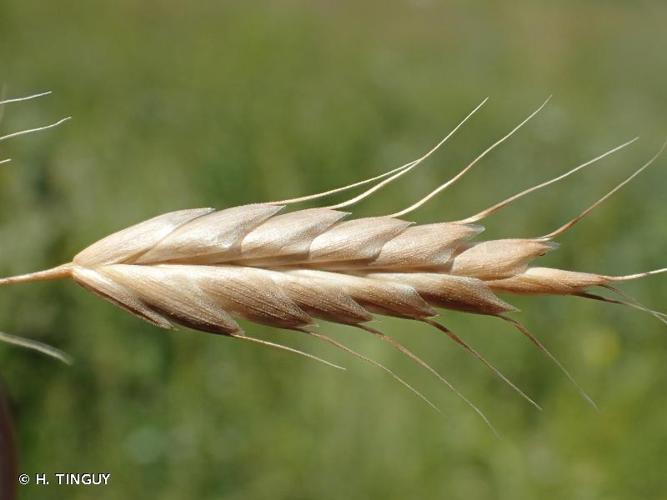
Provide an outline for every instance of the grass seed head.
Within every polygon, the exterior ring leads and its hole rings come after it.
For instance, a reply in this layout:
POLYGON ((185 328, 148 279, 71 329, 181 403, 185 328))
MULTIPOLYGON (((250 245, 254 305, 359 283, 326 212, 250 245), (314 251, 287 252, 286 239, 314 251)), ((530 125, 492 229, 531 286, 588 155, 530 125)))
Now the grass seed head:
POLYGON ((466 342, 436 319, 439 308, 495 316, 506 320, 551 358, 576 385, 571 375, 524 325, 504 315, 517 310, 495 294, 502 292, 530 295, 572 295, 632 306, 667 322, 667 317, 623 295, 622 300, 593 295, 588 288, 601 286, 621 295, 613 283, 656 274, 664 270, 618 277, 531 266, 533 261, 558 247, 551 240, 571 227, 655 160, 657 155, 616 188, 562 227, 541 238, 510 238, 487 241, 470 241, 481 233, 484 227, 474 224, 527 194, 558 181, 634 142, 629 141, 549 181, 523 191, 463 221, 417 225, 399 218, 414 210, 454 183, 534 116, 544 105, 480 154, 457 175, 408 208, 389 216, 355 218, 337 209, 353 205, 418 166, 436 151, 485 103, 486 99, 426 155, 380 176, 318 194, 277 202, 251 204, 219 210, 208 208, 175 211, 149 219, 104 238, 82 250, 69 263, 44 271, 1 279, 0 285, 51 279, 68 278, 150 324, 162 328, 184 327, 214 333, 295 353, 338 368, 342 367, 290 347, 244 335, 237 318, 304 333, 380 367, 432 406, 429 400, 385 367, 314 330, 316 319, 350 325, 378 337, 438 377, 488 422, 482 412, 455 389, 439 372, 398 342, 367 324, 378 314, 416 320, 438 329, 489 367, 533 405, 540 407, 466 342), (327 208, 309 208, 284 212, 289 204, 316 199, 372 182, 377 183, 359 196, 327 208))

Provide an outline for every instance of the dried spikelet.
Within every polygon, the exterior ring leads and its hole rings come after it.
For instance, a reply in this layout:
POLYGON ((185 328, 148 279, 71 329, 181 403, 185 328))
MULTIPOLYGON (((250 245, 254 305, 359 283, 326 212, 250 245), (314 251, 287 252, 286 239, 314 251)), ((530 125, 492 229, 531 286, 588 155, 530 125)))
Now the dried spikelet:
POLYGON ((392 283, 402 283, 408 285, 432 306, 472 313, 490 315, 497 315, 507 312, 516 312, 516 308, 498 298, 484 281, 474 277, 463 276, 441 273, 431 273, 412 272, 408 273, 372 273, 367 276, 392 283))
POLYGON ((282 348, 328 363, 291 348, 245 336, 235 318, 306 333, 382 368, 432 406, 429 400, 386 368, 313 329, 316 319, 354 326, 380 338, 438 377, 487 421, 486 417, 440 374, 410 350, 367 324, 378 314, 420 321, 438 329, 479 359, 532 404, 540 408, 479 353, 435 318, 440 308, 498 317, 512 324, 558 364, 574 383, 574 379, 548 350, 520 323, 504 315, 517 309, 497 296, 496 292, 528 294, 573 295, 625 304, 663 317, 632 300, 605 299, 587 291, 595 285, 611 289, 614 281, 637 278, 665 270, 616 278, 608 276, 528 266, 533 260, 558 247, 552 240, 573 225, 652 162, 655 157, 614 190, 558 230, 539 238, 515 238, 470 242, 484 230, 477 223, 517 199, 560 180, 628 145, 635 139, 614 148, 556 178, 526 190, 465 220, 418 225, 402 218, 451 185, 534 116, 545 103, 511 131, 482 152, 457 175, 405 210, 386 216, 349 219, 349 213, 338 210, 358 202, 418 166, 439 147, 485 103, 486 99, 426 155, 386 174, 345 187, 297 199, 240 206, 217 211, 207 208, 169 212, 118 232, 90 245, 74 257, 72 262, 47 271, 2 279, 1 284, 67 277, 149 323, 162 328, 182 326, 282 348), (293 203, 314 199, 376 181, 374 186, 350 200, 325 208, 311 208, 280 213, 293 203))
POLYGON ((541 267, 533 267, 515 275, 502 279, 488 281, 488 285, 492 290, 518 294, 533 295, 575 295, 582 292, 591 287, 609 284, 609 280, 602 276, 594 274, 541 267))
POLYGON ((481 226, 472 224, 438 223, 409 227, 385 244, 375 259, 368 263, 368 266, 373 268, 428 269, 447 267, 456 250, 466 241, 479 234, 485 229, 481 226))
POLYGON ((557 249, 559 245, 554 242, 526 239, 503 239, 480 242, 460 249, 462 251, 451 260, 450 274, 461 276, 470 276, 485 280, 499 279, 516 275, 526 270, 530 262, 538 257, 543 256, 550 251, 557 249))
POLYGON ((126 229, 113 234, 93 244, 75 256, 73 262, 82 266, 90 268, 104 264, 113 264, 127 261, 130 258, 136 258, 147 252, 153 246, 169 235, 181 225, 205 214, 211 213, 215 209, 206 208, 200 209, 183 210, 160 215, 126 229))
POLYGON ((304 283, 314 283, 331 290, 338 290, 364 308, 370 313, 376 313, 396 317, 413 319, 431 317, 437 315, 437 311, 431 307, 425 299, 411 286, 395 282, 384 282, 372 278, 333 272, 313 270, 288 270, 287 274, 301 278, 304 283))

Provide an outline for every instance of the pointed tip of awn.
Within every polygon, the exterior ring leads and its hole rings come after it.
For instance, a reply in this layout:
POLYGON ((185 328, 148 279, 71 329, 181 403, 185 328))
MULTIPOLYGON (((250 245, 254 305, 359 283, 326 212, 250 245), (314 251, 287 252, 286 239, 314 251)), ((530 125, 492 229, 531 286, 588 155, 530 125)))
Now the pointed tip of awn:
POLYGON ((73 358, 66 353, 54 347, 39 341, 8 334, 0 331, 0 342, 5 342, 5 343, 21 347, 31 350, 36 351, 58 360, 67 365, 73 365, 73 358))
POLYGON ((483 411, 463 394, 448 380, 430 365, 406 347, 397 341, 392 337, 385 334, 378 330, 363 324, 353 325, 374 335, 386 342, 417 364, 421 366, 432 374, 448 387, 451 391, 471 408, 485 423, 497 438, 501 436, 483 411))
POLYGON ((509 132, 488 147, 457 174, 446 182, 442 184, 418 201, 401 211, 391 214, 390 217, 401 217, 419 208, 441 192, 455 183, 476 165, 480 161, 495 149, 506 141, 511 137, 529 121, 541 111, 547 104, 551 98, 550 95, 542 104, 517 125, 509 132))
POLYGON ((575 294, 577 296, 612 304, 621 305, 628 307, 647 313, 651 315, 663 323, 667 325, 667 314, 648 308, 632 297, 622 292, 618 289, 609 285, 601 285, 617 294, 621 297, 624 297, 626 300, 613 299, 608 297, 588 292, 579 292, 575 294))
POLYGON ((578 391, 584 400, 586 400, 593 408, 596 412, 600 413, 600 410, 597 404, 581 386, 560 361, 560 360, 547 349, 545 345, 520 322, 506 316, 500 315, 498 317, 510 323, 521 333, 527 338, 545 355, 555 364, 578 391))
POLYGON ((337 341, 328 336, 311 331, 307 328, 303 328, 298 330, 330 344, 366 362, 381 369, 387 373, 398 382, 405 387, 411 392, 424 401, 426 404, 439 413, 442 414, 442 410, 424 395, 390 369, 384 365, 360 353, 337 341))
POLYGON ((52 90, 43 92, 27 96, 15 98, 12 98, 0 100, 0 106, 7 104, 26 101, 34 99, 52 94, 52 90))
POLYGON ((596 163, 606 157, 611 155, 632 144, 637 141, 640 137, 635 137, 593 158, 556 177, 526 189, 505 199, 504 200, 489 207, 468 218, 458 221, 460 223, 472 223, 480 221, 494 214, 514 202, 534 192, 561 181, 581 170, 596 163))
POLYGON ((494 365, 490 362, 480 353, 448 328, 439 322, 432 319, 424 319, 423 322, 432 326, 444 333, 453 341, 458 344, 479 360, 497 376, 529 403, 540 411, 544 410, 541 406, 510 380, 494 365))
POLYGON ((305 357, 312 360, 342 371, 346 371, 346 368, 313 355, 291 347, 257 338, 239 334, 231 334, 230 337, 237 339, 259 344, 272 348, 283 350, 305 357))
POLYGON ((0 141, 2 141, 21 136, 43 131, 60 126, 62 124, 70 120, 73 117, 69 116, 48 125, 34 128, 11 133, 0 137, 0 141))
POLYGON ((563 234, 591 213, 595 209, 649 167, 660 157, 667 147, 667 139, 665 141, 657 152, 647 161, 640 167, 624 180, 617 185, 603 196, 579 214, 555 230, 539 238, 542 240, 551 240, 563 234))
POLYGON ((485 105, 489 98, 487 97, 472 110, 442 139, 426 153, 419 158, 402 166, 387 174, 398 172, 393 175, 360 194, 350 199, 338 204, 326 207, 332 209, 338 209, 353 205, 366 198, 407 173, 419 165, 433 154, 451 138, 478 110, 485 105))

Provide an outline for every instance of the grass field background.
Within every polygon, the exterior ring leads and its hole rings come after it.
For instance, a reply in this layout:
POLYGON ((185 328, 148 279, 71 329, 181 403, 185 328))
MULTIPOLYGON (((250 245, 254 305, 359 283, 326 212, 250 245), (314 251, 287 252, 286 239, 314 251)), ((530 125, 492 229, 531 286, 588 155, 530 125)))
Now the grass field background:
MULTIPOLYGON (((418 157, 486 95, 491 102, 428 164, 356 208, 355 215, 378 215, 404 208, 451 175, 553 93, 553 101, 534 121, 451 189, 411 216, 417 223, 458 219, 640 134, 641 140, 630 149, 562 184, 531 196, 488 220, 485 237, 534 236, 548 232, 586 206, 653 154, 667 134, 667 5, 663 2, 440 2, 425 0, 374 2, 63 1, 5 0, 0 7, 0 79, 11 96, 51 89, 54 96, 7 108, 1 126, 7 131, 43 124, 69 114, 74 120, 59 129, 2 144, 2 155, 16 159, 0 169, 0 274, 9 275, 59 265, 89 243, 117 229, 166 211, 199 206, 223 207, 306 194, 368 177, 418 157)), ((498 441, 472 412, 437 381, 373 339, 351 329, 325 324, 322 330, 389 365, 442 405, 446 415, 437 415, 382 372, 296 334, 243 324, 250 333, 294 345, 349 366, 344 374, 290 355, 190 331, 161 332, 68 283, 40 283, 0 289, 0 329, 55 344, 77 358, 71 369, 32 353, 0 345, 0 367, 16 418, 22 472, 112 472, 112 486, 98 489, 25 486, 20 493, 24 499, 144 498, 177 499, 615 499, 667 497, 667 419, 667 326, 635 311, 567 298, 518 298, 519 317, 555 351, 602 407, 597 415, 560 373, 520 336, 499 320, 444 312, 445 322, 491 359, 545 407, 538 413, 447 339, 424 326, 385 318, 376 325, 422 354, 486 411, 504 437, 498 441)), ((666 265, 667 249, 665 187, 667 157, 560 240, 563 248, 544 259, 543 264, 606 273, 630 273, 666 265)), ((667 278, 655 277, 623 287, 659 310, 667 304, 667 278)))

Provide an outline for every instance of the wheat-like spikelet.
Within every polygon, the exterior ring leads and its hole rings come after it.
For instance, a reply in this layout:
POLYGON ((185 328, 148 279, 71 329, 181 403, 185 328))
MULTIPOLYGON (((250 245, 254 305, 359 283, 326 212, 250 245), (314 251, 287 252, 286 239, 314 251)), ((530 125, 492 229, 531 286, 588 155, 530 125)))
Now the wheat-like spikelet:
MULTIPOLYGON (((574 379, 525 326, 506 315, 517 310, 496 293, 574 295, 628 305, 647 311, 666 322, 665 315, 650 310, 626 297, 622 300, 595 295, 589 289, 596 286, 616 290, 611 284, 664 271, 617 277, 529 266, 534 260, 557 247, 553 240, 655 160, 655 156, 622 184, 574 219, 546 236, 473 242, 484 228, 476 223, 524 195, 560 180, 634 142, 624 143, 556 178, 529 189, 464 220, 418 225, 402 218, 454 182, 537 113, 543 105, 508 134, 487 148, 457 175, 412 206, 393 215, 353 219, 341 209, 354 204, 419 165, 484 104, 485 100, 430 152, 420 158, 383 175, 324 193, 279 202, 259 203, 218 210, 210 208, 183 210, 163 214, 111 235, 87 247, 66 264, 45 271, 2 279, 0 285, 66 277, 149 323, 165 329, 181 326, 289 350, 331 364, 317 357, 277 344, 245 335, 235 318, 309 334, 383 368, 388 369, 313 329, 318 319, 348 325, 379 338, 420 364, 465 399, 441 374, 397 341, 367 324, 378 314, 423 322, 438 329, 479 359, 535 406, 540 407, 506 378, 479 353, 436 319, 440 308, 499 317, 518 329, 558 364, 574 383, 574 379), (376 181, 375 185, 357 197, 330 207, 288 210, 289 206, 376 181)), ((393 372, 389 373, 426 401, 435 406, 393 372)), ((487 422, 486 417, 466 399, 487 422)))

